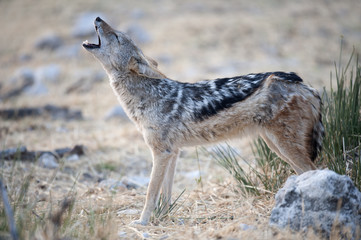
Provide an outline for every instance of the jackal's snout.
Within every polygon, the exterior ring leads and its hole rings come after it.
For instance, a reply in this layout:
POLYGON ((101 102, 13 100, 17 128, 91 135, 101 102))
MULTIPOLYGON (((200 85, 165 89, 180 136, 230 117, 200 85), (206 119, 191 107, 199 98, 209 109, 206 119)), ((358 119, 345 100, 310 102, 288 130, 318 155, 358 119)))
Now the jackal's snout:
POLYGON ((98 49, 101 47, 102 41, 103 40, 104 40, 105 35, 115 31, 106 23, 106 22, 99 17, 98 17, 94 20, 94 24, 98 39, 98 44, 90 43, 87 40, 83 42, 83 47, 88 50, 94 49, 98 49))

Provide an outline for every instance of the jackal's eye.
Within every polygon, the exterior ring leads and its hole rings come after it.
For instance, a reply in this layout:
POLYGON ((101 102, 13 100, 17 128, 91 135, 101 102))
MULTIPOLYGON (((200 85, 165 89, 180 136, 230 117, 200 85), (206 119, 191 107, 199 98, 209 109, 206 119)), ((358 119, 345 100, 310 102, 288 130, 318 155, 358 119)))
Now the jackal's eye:
POLYGON ((113 34, 117 40, 119 42, 120 42, 117 34, 115 33, 113 33, 113 34))

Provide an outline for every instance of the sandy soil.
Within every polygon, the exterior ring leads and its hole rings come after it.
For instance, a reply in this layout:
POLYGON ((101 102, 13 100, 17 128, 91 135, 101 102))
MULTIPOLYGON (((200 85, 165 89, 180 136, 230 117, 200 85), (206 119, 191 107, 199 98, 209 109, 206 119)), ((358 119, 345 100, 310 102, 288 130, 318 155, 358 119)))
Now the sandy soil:
MULTIPOLYGON (((133 228, 126 225, 137 217, 143 205, 145 187, 134 190, 120 189, 112 191, 99 185, 96 180, 82 181, 82 174, 88 173, 110 179, 120 179, 125 176, 141 175, 148 176, 151 168, 150 153, 136 129, 128 120, 104 120, 106 113, 118 103, 106 80, 93 84, 88 92, 66 94, 66 89, 80 79, 76 77, 79 71, 102 71, 100 64, 80 47, 83 40, 95 38, 95 34, 85 38, 72 37, 72 30, 78 16, 85 12, 97 12, 113 26, 120 30, 125 30, 135 26, 140 28, 141 34, 150 36, 147 41, 139 44, 145 54, 159 62, 159 68, 170 78, 188 82, 265 71, 295 71, 309 84, 320 90, 329 86, 330 74, 339 56, 341 36, 343 40, 343 49, 347 58, 354 47, 357 53, 361 51, 361 0, 333 1, 292 1, 278 0, 266 1, 256 0, 251 2, 242 0, 222 1, 166 1, 162 0, 146 1, 98 1, 92 0, 58 1, 0 0, 0 20, 2 24, 2 32, 0 40, 0 83, 6 88, 0 88, 0 94, 11 86, 13 76, 22 68, 36 69, 49 64, 56 64, 61 67, 60 79, 55 82, 45 82, 49 93, 42 95, 23 95, 0 102, 0 109, 15 107, 41 106, 48 103, 82 110, 85 119, 81 121, 54 121, 48 118, 28 118, 16 121, 0 120, 0 144, 3 149, 23 145, 32 150, 48 150, 82 144, 87 147, 87 154, 76 162, 66 162, 60 170, 50 170, 42 168, 33 163, 18 163, 15 168, 9 162, 2 164, 2 176, 6 181, 14 172, 20 175, 13 181, 13 186, 20 185, 24 175, 32 174, 30 197, 42 196, 39 211, 75 192, 77 197, 76 212, 80 220, 77 225, 84 233, 83 238, 87 233, 87 212, 94 210, 112 217, 112 225, 96 229, 93 239, 103 235, 110 239, 116 239, 123 233, 126 238, 143 238, 145 232, 152 238, 168 237, 168 239, 246 237, 253 239, 275 238, 274 233, 266 226, 273 201, 272 197, 244 198, 232 190, 235 186, 228 173, 215 164, 206 154, 200 153, 199 163, 202 174, 202 186, 194 180, 200 176, 189 174, 198 170, 196 148, 186 149, 179 160, 175 182, 175 194, 179 194, 186 187, 186 193, 181 200, 185 202, 176 215, 176 219, 185 219, 182 224, 168 220, 148 227, 133 228), (65 56, 56 51, 35 49, 34 45, 38 39, 51 32, 63 38, 63 46, 80 46, 75 51, 75 56, 65 56), (257 230, 244 231, 238 226, 242 223, 259 226, 257 230), (123 209, 137 209, 136 215, 116 215, 123 209), (99 164, 109 164, 115 168, 109 171, 96 169, 99 164)), ((233 143, 247 159, 252 159, 249 141, 234 141, 233 143)), ((68 230, 68 234, 73 234, 72 230, 68 230)))

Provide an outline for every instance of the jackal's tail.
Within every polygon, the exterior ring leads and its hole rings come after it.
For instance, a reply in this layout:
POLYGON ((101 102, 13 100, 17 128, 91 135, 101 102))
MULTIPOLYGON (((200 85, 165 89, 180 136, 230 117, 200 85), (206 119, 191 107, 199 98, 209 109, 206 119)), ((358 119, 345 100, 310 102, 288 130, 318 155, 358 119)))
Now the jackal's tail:
POLYGON ((319 96, 316 96, 319 98, 319 102, 320 106, 319 111, 318 118, 315 123, 312 130, 311 136, 311 149, 310 156, 312 161, 314 162, 317 157, 319 153, 322 149, 322 143, 324 135, 325 135, 324 128, 322 121, 322 117, 321 110, 322 105, 321 100, 319 96))

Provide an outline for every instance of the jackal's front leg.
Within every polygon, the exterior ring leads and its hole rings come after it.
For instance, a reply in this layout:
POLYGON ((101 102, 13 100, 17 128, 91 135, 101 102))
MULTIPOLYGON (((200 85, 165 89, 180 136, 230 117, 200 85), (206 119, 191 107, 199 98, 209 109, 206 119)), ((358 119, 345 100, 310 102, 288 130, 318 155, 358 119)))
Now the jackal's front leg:
POLYGON ((172 152, 167 150, 162 152, 153 149, 153 165, 152 169, 150 182, 147 191, 146 200, 145 205, 139 220, 132 222, 138 224, 145 225, 148 223, 153 210, 155 209, 160 194, 160 190, 164 180, 167 171, 170 165, 171 165, 172 159, 177 157, 177 152, 172 152))
POLYGON ((163 181, 162 186, 161 192, 163 200, 165 200, 164 204, 165 204, 164 208, 163 209, 163 213, 165 213, 168 211, 169 207, 171 204, 172 189, 175 172, 176 163, 178 156, 178 152, 180 151, 175 151, 171 158, 170 158, 166 174, 163 181))

